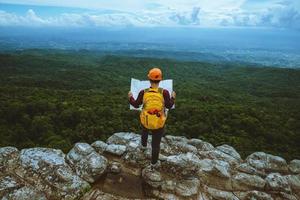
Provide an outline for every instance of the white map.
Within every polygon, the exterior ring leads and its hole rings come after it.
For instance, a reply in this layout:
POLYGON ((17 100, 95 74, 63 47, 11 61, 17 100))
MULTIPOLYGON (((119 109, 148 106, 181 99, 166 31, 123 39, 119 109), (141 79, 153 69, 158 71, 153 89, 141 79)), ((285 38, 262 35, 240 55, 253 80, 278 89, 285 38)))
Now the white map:
MULTIPOLYGON (((132 93, 135 100, 137 98, 140 91, 142 90, 150 87, 150 82, 147 80, 141 80, 143 81, 136 79, 132 78, 131 81, 131 86, 130 90, 132 93)), ((166 80, 162 80, 158 86, 169 91, 170 94, 170 96, 173 90, 173 80, 170 79, 166 80)), ((141 105, 139 108, 134 108, 134 107, 130 105, 130 110, 140 110, 142 109, 141 105)), ((173 109, 175 108, 175 104, 172 108, 173 109)))

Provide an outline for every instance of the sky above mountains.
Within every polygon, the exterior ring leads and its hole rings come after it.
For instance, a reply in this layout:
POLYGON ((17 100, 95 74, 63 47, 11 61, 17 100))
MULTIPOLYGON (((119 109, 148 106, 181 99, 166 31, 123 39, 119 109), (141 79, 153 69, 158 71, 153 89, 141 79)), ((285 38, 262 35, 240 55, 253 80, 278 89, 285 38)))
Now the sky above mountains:
POLYGON ((42 1, 36 0, 0 0, 0 26, 21 26, 76 27, 113 27, 117 26, 130 27, 180 27, 184 26, 193 27, 254 27, 256 28, 269 27, 281 29, 293 29, 300 30, 300 0, 220 0, 216 1, 208 0, 150 0, 146 1, 138 0, 79 0, 75 1, 67 0, 46 0, 42 1))

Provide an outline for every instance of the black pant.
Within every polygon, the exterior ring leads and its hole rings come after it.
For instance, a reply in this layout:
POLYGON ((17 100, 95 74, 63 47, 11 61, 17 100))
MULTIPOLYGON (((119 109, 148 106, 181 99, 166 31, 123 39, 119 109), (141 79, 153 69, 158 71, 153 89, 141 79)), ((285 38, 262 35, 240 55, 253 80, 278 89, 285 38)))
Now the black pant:
POLYGON ((141 141, 142 144, 145 148, 147 145, 147 141, 149 132, 151 131, 152 133, 152 142, 151 144, 152 148, 152 152, 151 163, 154 164, 158 161, 159 154, 160 150, 160 145, 161 139, 164 133, 164 128, 157 129, 153 130, 149 130, 142 126, 142 130, 141 141))

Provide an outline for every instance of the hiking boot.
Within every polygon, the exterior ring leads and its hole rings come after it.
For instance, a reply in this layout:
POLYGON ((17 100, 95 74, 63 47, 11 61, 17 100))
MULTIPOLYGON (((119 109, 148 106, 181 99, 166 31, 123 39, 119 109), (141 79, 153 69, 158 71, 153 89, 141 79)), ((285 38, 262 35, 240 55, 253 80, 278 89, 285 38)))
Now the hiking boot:
POLYGON ((139 141, 138 144, 138 148, 140 148, 142 150, 146 149, 148 145, 147 142, 145 147, 142 143, 142 141, 139 141))

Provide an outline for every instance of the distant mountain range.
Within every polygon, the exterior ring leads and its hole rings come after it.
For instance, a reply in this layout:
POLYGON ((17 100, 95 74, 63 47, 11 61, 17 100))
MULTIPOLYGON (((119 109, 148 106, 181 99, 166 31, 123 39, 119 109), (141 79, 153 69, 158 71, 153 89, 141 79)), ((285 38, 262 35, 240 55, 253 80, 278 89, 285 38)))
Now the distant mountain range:
POLYGON ((119 28, 68 28, 46 28, 2 27, 0 34, 0 51, 9 51, 35 49, 50 49, 73 50, 78 51, 82 50, 102 52, 104 54, 125 55, 147 57, 169 58, 188 61, 205 61, 217 63, 221 62, 250 63, 257 65, 282 67, 287 68, 300 68, 300 44, 294 41, 300 41, 300 34, 296 31, 292 31, 265 29, 210 29, 188 28, 119 28))

